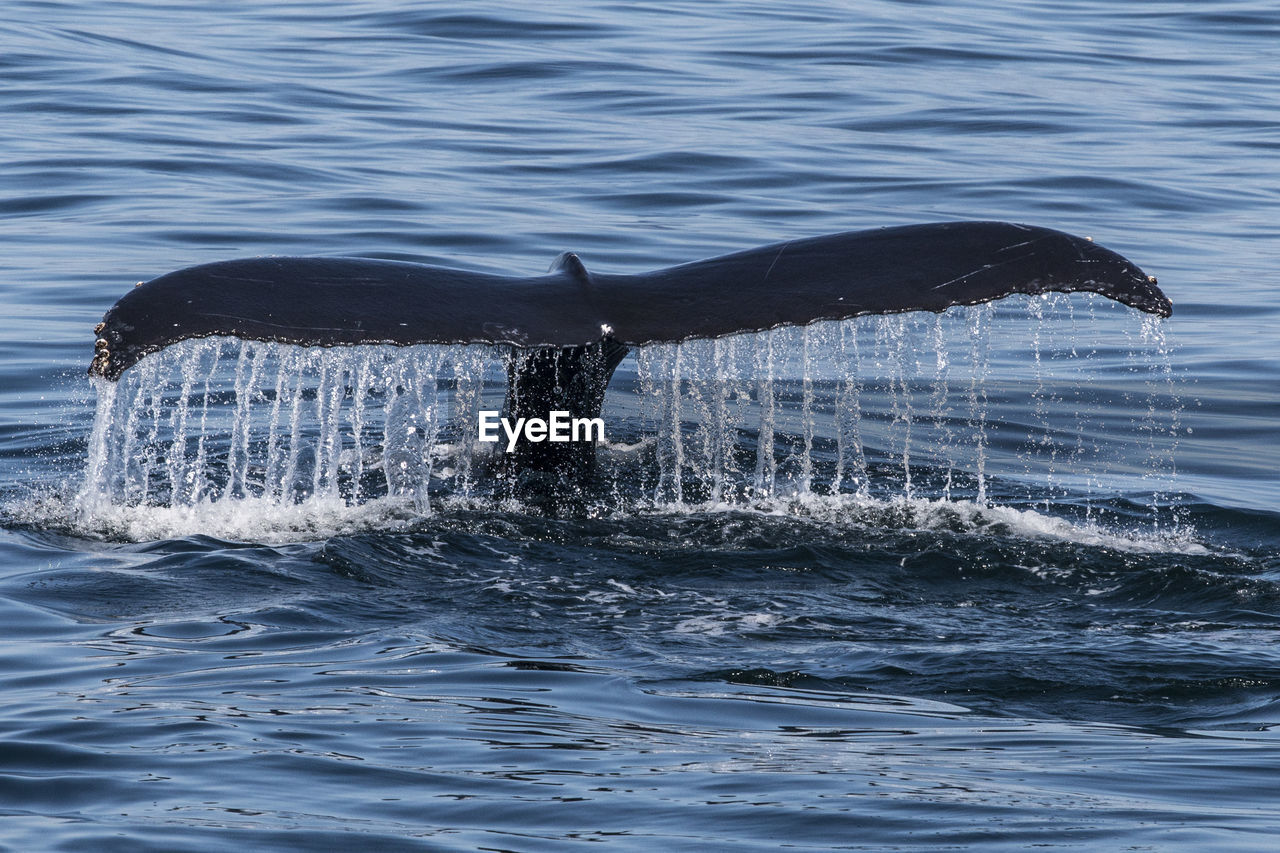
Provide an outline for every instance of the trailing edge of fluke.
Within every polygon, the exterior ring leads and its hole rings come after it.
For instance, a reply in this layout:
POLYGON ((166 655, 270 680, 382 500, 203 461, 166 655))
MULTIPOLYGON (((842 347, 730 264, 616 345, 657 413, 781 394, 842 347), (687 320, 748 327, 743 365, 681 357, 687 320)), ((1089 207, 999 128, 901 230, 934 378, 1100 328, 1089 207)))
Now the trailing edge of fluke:
POLYGON ((137 286, 112 306, 97 329, 96 354, 88 371, 113 381, 144 356, 186 339, 219 335, 308 346, 500 343, 531 349, 579 347, 606 341, 621 347, 719 336, 829 320, 976 304, 1015 294, 1089 291, 1166 318, 1173 308, 1153 279, 1127 259, 1084 238, 1034 226, 996 222, 949 222, 849 232, 784 242, 639 274, 589 273, 575 254, 562 254, 546 275, 525 277, 495 275, 413 263, 346 257, 263 257, 202 264, 163 275, 137 286))

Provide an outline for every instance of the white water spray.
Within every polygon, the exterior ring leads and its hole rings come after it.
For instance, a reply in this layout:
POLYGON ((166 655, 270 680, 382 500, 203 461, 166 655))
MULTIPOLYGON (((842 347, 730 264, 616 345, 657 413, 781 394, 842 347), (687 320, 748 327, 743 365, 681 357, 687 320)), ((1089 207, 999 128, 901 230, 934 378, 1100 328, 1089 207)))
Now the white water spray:
MULTIPOLYGON (((601 473, 615 482, 601 491, 630 506, 745 506, 815 495, 882 501, 940 500, 989 505, 996 477, 1001 502, 1023 495, 1049 501, 1052 492, 1079 494, 1108 481, 1113 456, 1123 457, 1135 435, 1102 436, 1091 413, 1098 371, 1146 370, 1146 403, 1130 423, 1147 454, 1138 473, 1167 493, 1179 414, 1165 405, 1173 390, 1167 347, 1155 323, 1146 323, 1119 348, 1079 340, 1133 321, 1130 313, 1112 311, 1077 330, 1067 296, 1026 303, 830 322, 729 337, 637 348, 635 383, 614 382, 604 406, 607 439, 601 473)), ((510 348, 484 345, 305 349, 284 345, 210 339, 184 342, 143 360, 114 384, 97 379, 98 403, 77 511, 89 523, 125 508, 158 508, 209 516, 235 508, 294 520, 306 510, 367 515, 361 507, 387 501, 423 516, 441 501, 481 499, 493 491, 483 446, 476 443, 476 414, 502 405, 510 348)))

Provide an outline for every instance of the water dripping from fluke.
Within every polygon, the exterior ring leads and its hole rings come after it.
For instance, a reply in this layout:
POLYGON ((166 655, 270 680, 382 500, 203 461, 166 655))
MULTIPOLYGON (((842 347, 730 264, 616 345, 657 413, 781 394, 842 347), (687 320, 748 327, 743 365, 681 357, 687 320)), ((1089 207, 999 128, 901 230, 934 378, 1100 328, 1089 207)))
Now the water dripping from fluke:
POLYGON ((1130 510, 1110 526, 1106 517, 1115 501, 1145 495, 1151 517, 1147 529, 1163 529, 1167 545, 1188 540, 1168 511, 1178 411, 1165 341, 1126 312, 1089 305, 1096 321, 1081 329, 1069 321, 1081 297, 1052 295, 928 314, 870 316, 714 338, 633 347, 634 359, 581 347, 534 361, 529 350, 500 344, 310 347, 216 337, 179 342, 143 359, 116 382, 95 379, 98 401, 84 477, 73 505, 78 528, 100 535, 139 540, 201 534, 262 541, 324 538, 338 533, 412 528, 437 515, 484 511, 609 516, 721 512, 780 514, 827 525, 1070 539, 1103 547, 1151 547, 1147 532, 1134 532, 1130 510), (587 406, 601 415, 605 439, 590 443, 590 465, 572 451, 564 457, 570 477, 530 477, 505 444, 478 441, 479 413, 525 414, 565 398, 581 368, 614 373, 607 395, 587 406), (1141 404, 1123 402, 1133 389, 1114 379, 1135 372, 1145 376, 1141 404), (545 382, 514 382, 531 371, 545 382))
MULTIPOLYGON (((575 254, 564 253, 542 277, 499 276, 418 264, 354 258, 251 258, 195 266, 147 281, 120 298, 97 328, 91 373, 99 384, 99 402, 76 513, 90 527, 133 516, 270 524, 293 530, 307 518, 422 519, 444 509, 491 505, 551 515, 698 511, 796 511, 817 499, 866 506, 938 501, 982 507, 1034 497, 1045 509, 1097 505, 1091 493, 1121 494, 1115 473, 1138 474, 1155 504, 1172 491, 1160 479, 1171 466, 1162 416, 1169 388, 1157 367, 1143 386, 1150 403, 1134 418, 1146 458, 1135 464, 1124 431, 1100 433, 1091 407, 1115 421, 1114 397, 1132 392, 1094 383, 1098 368, 1114 368, 1105 344, 1084 349, 1099 361, 1072 375, 1061 359, 1062 294, 1094 294, 1153 315, 1168 316, 1172 306, 1150 277, 1128 260, 1088 240, 1041 227, 995 222, 948 222, 835 234, 780 243, 636 275, 593 274, 575 254), (1006 320, 1008 296, 1032 307, 1006 320)), ((907 526, 918 512, 881 513, 907 526)), ((1154 332, 1137 337, 1160 352, 1154 332)))

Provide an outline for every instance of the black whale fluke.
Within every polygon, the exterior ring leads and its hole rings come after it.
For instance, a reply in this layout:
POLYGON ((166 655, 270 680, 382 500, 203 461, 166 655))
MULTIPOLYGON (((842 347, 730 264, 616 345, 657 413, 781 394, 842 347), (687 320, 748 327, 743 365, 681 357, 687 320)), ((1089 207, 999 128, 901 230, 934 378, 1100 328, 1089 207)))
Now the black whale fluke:
POLYGON ((636 275, 589 273, 575 255, 563 255, 545 276, 509 277, 412 263, 356 258, 266 257, 209 263, 172 272, 137 286, 106 312, 89 372, 114 380, 142 357, 185 339, 217 335, 311 346, 491 342, 533 349, 589 346, 606 338, 623 345, 681 341, 871 314, 885 314, 981 303, 1018 293, 1091 291, 1154 315, 1170 316, 1171 303, 1144 272, 1123 257, 1082 238, 1039 227, 997 222, 951 222, 867 230, 789 241, 636 275))
MULTIPOLYGON (((90 373, 114 380, 143 357, 184 339, 219 336, 311 346, 497 343, 512 345, 505 410, 515 417, 543 417, 559 409, 578 419, 599 417, 608 381, 630 346, 719 336, 874 314, 889 314, 987 302, 1016 293, 1091 291, 1149 313, 1168 317, 1172 305, 1148 275, 1124 258, 1085 239, 1042 228, 997 222, 952 222, 843 233, 780 243, 645 273, 627 275, 590 273, 575 254, 560 255, 545 276, 509 277, 410 263, 354 258, 269 257, 218 262, 183 269, 140 284, 109 309, 100 325, 90 373)), ((595 466, 594 443, 526 443, 503 461, 507 482, 523 495, 542 495, 549 501, 581 489, 595 466)))

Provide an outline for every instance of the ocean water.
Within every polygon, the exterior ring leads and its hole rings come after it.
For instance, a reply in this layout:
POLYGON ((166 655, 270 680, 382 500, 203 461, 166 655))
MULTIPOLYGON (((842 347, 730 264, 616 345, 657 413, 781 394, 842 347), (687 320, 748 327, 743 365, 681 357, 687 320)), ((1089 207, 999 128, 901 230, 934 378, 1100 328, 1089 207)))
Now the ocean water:
POLYGON ((613 849, 1276 849, 1280 776, 1280 390, 1280 12, 1262 2, 793 2, 442 4, 363 0, 223 4, 13 0, 0 16, 0 693, 0 845, 11 850, 566 850, 604 841, 613 849), (116 386, 87 379, 95 322, 133 283, 193 263, 264 254, 361 255, 531 275, 568 249, 599 271, 638 272, 797 236, 947 219, 1009 219, 1091 236, 1159 277, 1175 315, 1158 322, 1096 297, 1061 296, 640 350, 623 363, 608 395, 601 481, 569 502, 513 502, 494 491, 493 455, 467 446, 466 418, 485 400, 501 401, 504 351, 473 347, 322 351, 206 340, 144 360, 116 386))

